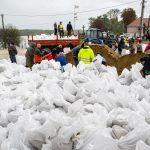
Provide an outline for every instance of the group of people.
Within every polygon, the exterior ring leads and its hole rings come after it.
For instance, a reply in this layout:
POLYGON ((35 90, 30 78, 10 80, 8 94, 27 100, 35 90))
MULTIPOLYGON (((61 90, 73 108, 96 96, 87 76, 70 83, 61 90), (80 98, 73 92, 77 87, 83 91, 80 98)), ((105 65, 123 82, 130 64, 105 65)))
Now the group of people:
POLYGON ((58 62, 60 62, 61 67, 63 68, 63 66, 67 64, 67 62, 65 54, 63 53, 63 49, 62 45, 57 46, 57 47, 52 50, 51 50, 48 48, 43 49, 41 48, 41 44, 37 44, 37 46, 35 43, 31 43, 29 49, 28 47, 25 55, 26 57, 26 67, 30 67, 28 68, 32 69, 32 67, 34 64, 38 64, 42 62, 41 61, 46 59, 48 60, 52 60, 52 59, 58 62))
POLYGON ((132 38, 133 39, 128 39, 125 37, 121 37, 121 38, 118 42, 118 52, 121 56, 122 52, 122 50, 125 49, 129 50, 131 54, 135 53, 135 52, 139 53, 146 52, 144 53, 150 52, 150 42, 148 43, 145 49, 143 49, 142 42, 142 40, 138 37, 137 36, 136 40, 132 38))
MULTIPOLYGON (((28 67, 31 69, 34 64, 38 64, 42 62, 41 61, 46 59, 48 60, 52 60, 52 59, 60 63, 62 71, 64 71, 63 68, 67 63, 67 60, 63 50, 63 46, 61 45, 59 45, 51 50, 48 48, 42 49, 40 44, 31 43, 29 49, 28 47, 25 55, 26 57, 26 67, 28 67)), ((90 47, 88 42, 85 42, 78 46, 74 48, 73 49, 73 56, 76 67, 81 60, 84 64, 90 64, 90 63, 95 61, 95 56, 93 51, 90 47)), ((143 51, 142 44, 142 40, 137 38, 136 41, 136 42, 132 39, 127 42, 129 42, 129 46, 126 48, 130 50, 130 53, 135 53, 135 48, 136 50, 137 48, 137 53, 142 53, 143 51), (136 44, 136 48, 135 47, 136 44)), ((16 59, 17 51, 17 50, 13 42, 10 42, 8 45, 8 50, 10 57, 11 62, 13 63, 17 63, 16 59)), ((145 57, 140 60, 144 67, 143 68, 142 73, 143 71, 143 76, 150 75, 150 57, 145 57)), ((149 42, 146 47, 144 52, 150 52, 150 42, 149 42)), ((123 38, 121 38, 120 43, 121 47, 124 46, 125 46, 125 42, 123 38)), ((102 64, 106 65, 106 61, 103 57, 102 60, 102 64)), ((118 51, 121 52, 119 49, 119 47, 118 46, 118 51)))
MULTIPOLYGON (((62 22, 60 21, 61 22, 57 25, 56 21, 54 24, 54 33, 55 35, 59 34, 60 38, 63 38, 64 34, 64 28, 62 22)), ((67 36, 71 36, 72 31, 73 33, 73 28, 71 23, 69 20, 69 23, 68 23, 66 28, 67 32, 67 36)))

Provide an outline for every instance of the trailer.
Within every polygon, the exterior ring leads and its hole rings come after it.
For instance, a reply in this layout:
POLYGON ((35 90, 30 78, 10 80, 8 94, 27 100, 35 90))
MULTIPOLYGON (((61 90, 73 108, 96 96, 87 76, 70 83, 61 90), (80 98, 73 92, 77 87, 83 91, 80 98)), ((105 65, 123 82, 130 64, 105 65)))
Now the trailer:
POLYGON ((79 45, 80 43, 80 36, 79 34, 74 36, 76 38, 72 39, 70 37, 66 37, 66 36, 63 38, 59 38, 59 35, 53 36, 53 39, 44 39, 46 38, 42 39, 38 39, 35 35, 28 36, 28 42, 33 42, 37 44, 41 44, 42 47, 54 47, 59 45, 63 45, 61 46, 65 47, 70 43, 74 46, 79 45))

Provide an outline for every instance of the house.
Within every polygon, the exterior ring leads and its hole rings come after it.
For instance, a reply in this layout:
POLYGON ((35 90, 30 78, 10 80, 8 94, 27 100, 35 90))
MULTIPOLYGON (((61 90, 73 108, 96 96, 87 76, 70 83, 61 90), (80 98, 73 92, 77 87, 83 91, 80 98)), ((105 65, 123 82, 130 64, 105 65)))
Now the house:
MULTIPOLYGON (((139 18, 135 20, 127 26, 127 33, 131 33, 135 36, 139 36, 139 33, 140 21, 141 18, 139 18)), ((146 26, 147 29, 148 25, 148 21, 149 23, 149 32, 150 30, 150 25, 149 18, 145 18, 144 17, 143 22, 146 26)))

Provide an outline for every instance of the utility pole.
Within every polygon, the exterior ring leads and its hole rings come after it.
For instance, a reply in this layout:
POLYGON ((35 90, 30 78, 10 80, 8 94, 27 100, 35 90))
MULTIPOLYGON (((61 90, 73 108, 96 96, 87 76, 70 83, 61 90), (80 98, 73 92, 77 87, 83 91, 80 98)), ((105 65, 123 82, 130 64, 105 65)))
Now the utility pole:
POLYGON ((74 32, 75 30, 76 26, 75 28, 75 23, 77 19, 77 10, 79 7, 80 6, 76 5, 76 0, 74 0, 74 32))
POLYGON ((149 14, 148 25, 147 30, 149 34, 150 21, 150 16, 149 14))
POLYGON ((4 43, 4 47, 6 48, 5 37, 5 32, 4 19, 4 14, 1 14, 2 22, 2 26, 3 30, 2 35, 2 39, 4 43))
POLYGON ((84 32, 85 26, 84 25, 82 26, 83 30, 83 38, 85 35, 85 30, 84 32))
POLYGON ((2 22, 2 26, 4 32, 4 14, 1 14, 2 22))
POLYGON ((140 23, 140 35, 138 36, 142 37, 143 35, 143 20, 144 14, 145 4, 145 0, 142 0, 141 14, 141 16, 140 20, 141 18, 140 23))

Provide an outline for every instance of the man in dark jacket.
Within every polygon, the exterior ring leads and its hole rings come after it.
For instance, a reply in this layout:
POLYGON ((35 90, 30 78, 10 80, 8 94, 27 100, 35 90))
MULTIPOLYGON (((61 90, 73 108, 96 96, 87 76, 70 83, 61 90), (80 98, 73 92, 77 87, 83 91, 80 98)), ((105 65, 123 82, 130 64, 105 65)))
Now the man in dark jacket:
POLYGON ((75 65, 76 66, 77 66, 79 62, 78 59, 78 54, 80 50, 80 49, 84 47, 84 41, 82 44, 75 47, 74 47, 72 51, 73 51, 73 57, 75 65))
POLYGON ((54 26, 54 35, 57 35, 57 23, 55 21, 54 26))
POLYGON ((8 46, 8 50, 11 62, 13 63, 17 63, 16 59, 17 51, 17 50, 13 42, 11 42, 8 46))
POLYGON ((123 49, 125 45, 124 38, 122 36, 121 39, 118 44, 118 52, 121 56, 122 50, 123 49))
POLYGON ((57 46, 56 49, 56 53, 59 54, 61 52, 65 52, 63 50, 63 46, 61 44, 57 46))
POLYGON ((67 25, 67 36, 71 36, 71 32, 73 31, 73 29, 70 21, 67 25))
POLYGON ((144 57, 140 59, 140 60, 143 65, 143 67, 142 72, 144 77, 147 77, 145 76, 150 75, 150 57, 144 57))
POLYGON ((36 45, 35 43, 31 43, 30 46, 31 47, 28 47, 25 55, 26 57, 26 67, 29 67, 31 69, 34 63, 34 53, 36 45))

